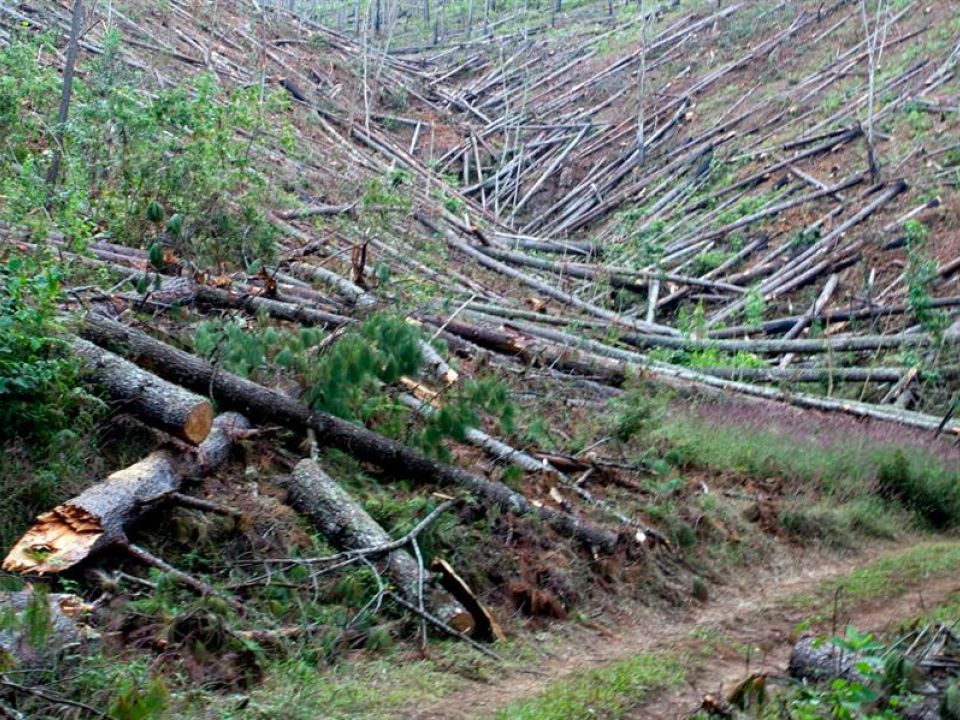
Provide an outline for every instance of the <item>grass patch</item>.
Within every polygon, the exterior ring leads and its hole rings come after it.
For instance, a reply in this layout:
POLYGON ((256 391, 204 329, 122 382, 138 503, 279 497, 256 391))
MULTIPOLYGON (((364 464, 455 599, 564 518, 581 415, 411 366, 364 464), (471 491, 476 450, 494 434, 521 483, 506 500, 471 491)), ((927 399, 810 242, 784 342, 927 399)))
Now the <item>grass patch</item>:
MULTIPOLYGON (((653 434, 653 440, 663 448, 664 458, 678 468, 705 468, 763 478, 778 477, 800 484, 830 500, 824 507, 799 508, 800 513, 808 518, 814 513, 829 524, 879 537, 889 537, 905 508, 929 526, 942 529, 960 526, 960 474, 944 466, 938 459, 923 451, 906 447, 891 447, 864 440, 859 443, 832 444, 815 440, 804 441, 789 433, 729 426, 699 420, 681 419, 666 424, 653 434)), ((805 519, 789 508, 784 519, 804 534, 805 519)))
POLYGON ((841 578, 834 578, 823 582, 814 591, 801 593, 788 598, 785 604, 791 607, 808 607, 832 602, 836 591, 841 588, 844 599, 857 602, 888 599, 901 595, 910 588, 932 577, 960 571, 960 543, 938 542, 917 545, 899 554, 884 557, 841 578))
POLYGON ((663 655, 646 654, 609 664, 603 667, 573 673, 556 682, 532 698, 508 706, 495 715, 496 720, 576 720, 601 717, 611 720, 622 717, 625 712, 646 698, 651 691, 678 685, 684 679, 684 670, 678 658, 663 655))
MULTIPOLYGON (((375 659, 359 658, 333 666, 319 665, 301 657, 276 661, 266 666, 263 680, 250 692, 234 703, 229 700, 210 704, 210 694, 186 690, 182 701, 177 703, 177 717, 189 720, 259 720, 263 718, 283 718, 287 720, 314 720, 319 717, 334 720, 370 720, 394 717, 409 717, 411 708, 432 702, 455 691, 463 682, 464 676, 484 681, 499 672, 493 663, 466 646, 451 642, 431 643, 431 659, 412 661, 400 650, 378 655, 375 659)), ((496 649, 514 663, 520 665, 533 662, 534 658, 520 643, 508 643, 496 649)))
POLYGON ((791 501, 781 509, 778 518, 783 529, 799 539, 817 541, 837 549, 855 548, 857 538, 862 536, 887 539, 893 539, 903 526, 903 513, 898 513, 877 497, 864 496, 843 504, 823 503, 811 504, 804 500, 791 501))
POLYGON ((921 464, 920 458, 911 458, 898 449, 891 452, 878 467, 878 481, 881 492, 896 499, 925 519, 933 526, 940 529, 953 527, 960 523, 960 485, 957 473, 950 473, 929 464, 921 464))

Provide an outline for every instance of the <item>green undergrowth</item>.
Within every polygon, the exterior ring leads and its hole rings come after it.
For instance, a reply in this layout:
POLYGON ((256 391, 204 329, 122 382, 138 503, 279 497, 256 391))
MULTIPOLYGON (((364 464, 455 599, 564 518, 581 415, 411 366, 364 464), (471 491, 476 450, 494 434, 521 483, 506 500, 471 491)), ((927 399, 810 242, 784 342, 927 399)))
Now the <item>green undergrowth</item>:
POLYGON ((255 144, 240 135, 257 136, 277 127, 272 115, 286 106, 282 94, 261 94, 258 87, 226 91, 213 75, 200 75, 187 85, 155 90, 148 75, 131 71, 121 58, 121 34, 110 30, 103 39, 103 53, 78 67, 68 123, 65 127, 61 170, 53 184, 47 174, 54 155, 61 77, 56 65, 45 62, 54 48, 48 36, 19 39, 0 51, 0 219, 31 229, 39 238, 56 229, 79 250, 94 237, 139 246, 155 244, 170 248, 196 262, 253 262, 273 256, 275 232, 264 216, 264 201, 275 195, 254 165, 255 144))
POLYGON ((496 720, 587 720, 591 718, 606 718, 610 720, 625 717, 625 713, 649 696, 652 692, 665 690, 684 682, 684 666, 679 658, 665 654, 644 654, 592 669, 575 671, 554 682, 535 696, 507 706, 494 716, 496 720))
MULTIPOLYGON (((320 717, 336 720, 370 720, 404 716, 403 708, 413 708, 451 694, 468 678, 476 681, 491 680, 505 667, 456 642, 432 642, 427 659, 416 659, 408 649, 396 649, 374 655, 355 657, 348 663, 325 667, 297 658, 272 662, 265 668, 263 680, 249 693, 237 698, 225 698, 214 706, 206 695, 185 690, 181 702, 177 701, 178 717, 188 720, 254 720, 279 717, 295 720, 313 720, 320 717)), ((506 660, 507 669, 534 660, 520 646, 505 644, 496 649, 506 660)))
POLYGON ((82 368, 73 356, 62 337, 65 327, 58 313, 58 303, 63 300, 63 272, 43 253, 6 252, 0 260, 0 467, 0 547, 9 547, 33 518, 56 504, 90 481, 87 477, 101 465, 95 429, 104 413, 104 405, 81 386, 82 368))
POLYGON ((789 432, 730 426, 689 418, 678 418, 666 423, 652 435, 663 449, 663 459, 680 468, 705 468, 759 478, 781 480, 803 494, 821 498, 812 507, 808 499, 784 509, 784 524, 806 534, 808 521, 815 523, 817 517, 841 528, 864 531, 867 535, 886 536, 891 534, 904 510, 913 513, 920 523, 939 529, 953 529, 960 524, 960 475, 927 452, 907 446, 898 447, 849 436, 837 444, 815 438, 804 440, 789 432), (885 508, 889 517, 882 517, 885 508))

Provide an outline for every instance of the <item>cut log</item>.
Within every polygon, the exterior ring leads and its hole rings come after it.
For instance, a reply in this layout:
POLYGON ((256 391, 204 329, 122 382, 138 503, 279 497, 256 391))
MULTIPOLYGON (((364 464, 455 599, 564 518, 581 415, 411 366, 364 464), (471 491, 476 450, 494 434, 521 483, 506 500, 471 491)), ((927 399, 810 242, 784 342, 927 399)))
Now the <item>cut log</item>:
POLYGON ((273 422, 295 429, 314 429, 319 442, 344 451, 362 460, 376 464, 388 472, 422 482, 433 482, 443 486, 457 486, 506 511, 520 515, 535 514, 560 532, 606 552, 611 552, 618 543, 619 534, 564 511, 546 505, 538 507, 504 484, 432 459, 396 441, 326 413, 312 411, 305 405, 279 392, 215 368, 204 360, 159 341, 142 332, 100 315, 90 314, 81 331, 88 339, 112 348, 140 364, 147 365, 161 376, 198 391, 209 392, 218 403, 235 409, 256 420, 273 422))
POLYGON ((105 389, 112 400, 146 423, 157 427, 195 445, 201 443, 209 434, 213 420, 213 407, 208 400, 183 388, 161 379, 126 360, 87 341, 78 338, 71 341, 71 349, 84 360, 94 382, 105 389))
POLYGON ((95 640, 95 634, 77 622, 77 618, 91 609, 80 597, 68 594, 45 594, 28 586, 24 590, 0 593, 0 617, 5 619, 0 630, 0 673, 15 669, 19 672, 49 668, 61 651, 95 640))
POLYGON ((478 639, 490 642, 504 640, 506 637, 499 624, 487 607, 483 605, 469 586, 455 571, 451 565, 444 559, 437 557, 431 563, 431 570, 440 573, 442 587, 464 607, 474 619, 474 629, 472 634, 478 639))
POLYGON ((843 650, 828 640, 811 636, 800 639, 793 647, 789 663, 789 674, 799 680, 817 682, 839 678, 864 683, 865 677, 856 667, 866 660, 863 656, 853 652, 843 650))
MULTIPOLYGON (((390 546, 393 540, 381 526, 334 480, 313 459, 304 459, 296 465, 288 483, 290 505, 296 510, 310 519, 335 547, 342 550, 362 550, 390 546)), ((412 603, 418 603, 426 573, 404 548, 396 548, 386 553, 388 573, 401 595, 412 603)), ((447 597, 442 601, 428 602, 446 622, 464 634, 471 635, 477 623, 473 615, 457 603, 451 603, 447 597)))
MULTIPOLYGON (((288 483, 290 506, 309 519, 336 548, 343 550, 359 550, 385 546, 391 543, 392 539, 386 532, 355 500, 312 459, 304 459, 296 465, 288 483)), ((412 556, 403 549, 397 549, 387 554, 389 574, 405 598, 417 601, 420 578, 420 570, 412 556)))
POLYGON ((127 530, 151 505, 164 500, 179 489, 185 478, 203 475, 225 462, 238 432, 250 427, 246 419, 235 413, 226 413, 217 417, 208 438, 197 448, 181 454, 166 450, 157 451, 131 466, 114 473, 67 502, 38 517, 35 523, 15 545, 4 561, 3 569, 12 572, 36 574, 56 574, 73 567, 101 549, 116 544, 126 544, 127 530))

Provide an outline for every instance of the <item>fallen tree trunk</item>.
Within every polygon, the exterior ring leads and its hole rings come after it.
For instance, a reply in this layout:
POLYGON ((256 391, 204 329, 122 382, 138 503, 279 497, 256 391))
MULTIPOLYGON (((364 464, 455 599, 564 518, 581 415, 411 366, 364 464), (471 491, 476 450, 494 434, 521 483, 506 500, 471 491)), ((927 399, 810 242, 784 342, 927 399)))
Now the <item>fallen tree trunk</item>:
POLYGON ((334 329, 353 322, 349 318, 291 302, 286 302, 243 292, 229 291, 205 285, 196 285, 195 296, 197 301, 218 307, 238 308, 255 315, 259 312, 264 312, 273 318, 334 329))
POLYGON ((421 481, 431 481, 443 486, 457 486, 502 509, 520 515, 535 514, 563 534, 569 535, 606 552, 612 551, 619 540, 617 533, 550 506, 535 506, 523 496, 501 483, 430 458, 398 442, 326 413, 312 411, 305 405, 279 392, 231 374, 220 371, 204 360, 159 341, 142 332, 100 315, 91 314, 80 331, 89 339, 112 348, 142 365, 148 366, 162 376, 199 392, 208 392, 218 403, 235 409, 256 420, 273 422, 296 429, 313 429, 322 444, 340 449, 362 460, 376 464, 388 472, 421 481))
POLYGON ((159 428, 195 445, 200 443, 209 435, 213 420, 213 407, 207 399, 159 378, 128 361, 87 341, 78 338, 71 341, 70 346, 75 353, 84 359, 94 381, 105 389, 112 400, 122 405, 124 410, 133 414, 148 424, 159 428))
POLYGON ((801 638, 793 647, 789 663, 789 674, 796 679, 817 682, 839 678, 863 683, 864 677, 857 667, 866 660, 863 655, 841 649, 829 640, 823 640, 812 636, 801 638))
POLYGON ((39 516, 34 524, 14 546, 4 560, 3 569, 12 572, 37 574, 60 573, 80 563, 94 553, 111 545, 127 544, 127 530, 150 506, 176 492, 187 477, 204 475, 225 462, 238 432, 249 427, 246 419, 235 413, 225 413, 215 419, 209 437, 198 447, 180 455, 168 450, 156 451, 137 463, 112 474, 103 481, 92 486, 76 497, 39 516))
POLYGON ((78 596, 68 594, 39 592, 28 585, 24 590, 0 593, 0 616, 11 618, 0 629, 0 671, 15 670, 19 671, 49 669, 61 652, 93 640, 94 636, 76 621, 79 616, 90 609, 78 596), (28 619, 27 615, 44 619, 41 625, 28 619))
POLYGON ((303 262, 290 262, 290 271, 296 275, 309 278, 334 288, 338 294, 344 298, 352 305, 362 308, 370 308, 377 304, 376 298, 365 290, 354 283, 323 267, 303 262))
MULTIPOLYGON (((393 539, 355 500, 312 459, 304 459, 296 465, 288 481, 289 500, 292 507, 311 521, 339 550, 366 550, 390 545, 393 539)), ((416 603, 421 596, 426 572, 406 550, 398 548, 386 553, 389 575, 398 587, 399 592, 406 600, 416 603)), ((434 610, 444 621, 469 636, 476 624, 471 614, 460 605, 447 602, 444 607, 434 610)))
MULTIPOLYGON (((696 369, 654 361, 638 353, 605 344, 587 337, 582 337, 516 320, 510 327, 511 331, 517 331, 561 345, 566 348, 580 348, 586 356, 594 355, 618 361, 625 370, 654 377, 672 384, 678 383, 762 398, 795 406, 842 413, 896 423, 953 435, 960 435, 960 423, 943 423, 939 417, 852 400, 842 400, 795 392, 789 392, 764 386, 723 379, 696 369)), ((488 328, 482 328, 484 334, 510 339, 507 334, 488 328)), ((447 323, 446 328, 454 333, 455 323, 447 323)))

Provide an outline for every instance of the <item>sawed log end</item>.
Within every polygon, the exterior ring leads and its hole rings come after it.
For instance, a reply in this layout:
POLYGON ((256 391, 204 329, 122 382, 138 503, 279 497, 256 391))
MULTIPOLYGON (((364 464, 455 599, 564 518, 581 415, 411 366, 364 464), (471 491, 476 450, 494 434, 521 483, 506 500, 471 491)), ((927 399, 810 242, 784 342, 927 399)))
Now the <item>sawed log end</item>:
POLYGON ((59 506, 39 516, 34 524, 17 542, 4 560, 2 567, 4 571, 35 575, 62 572, 88 557, 103 534, 100 520, 82 508, 67 504, 59 506))
POLYGON ((197 446, 206 439, 210 433, 213 425, 214 414, 213 405, 209 402, 205 401, 196 405, 187 413, 182 430, 185 439, 197 446))

